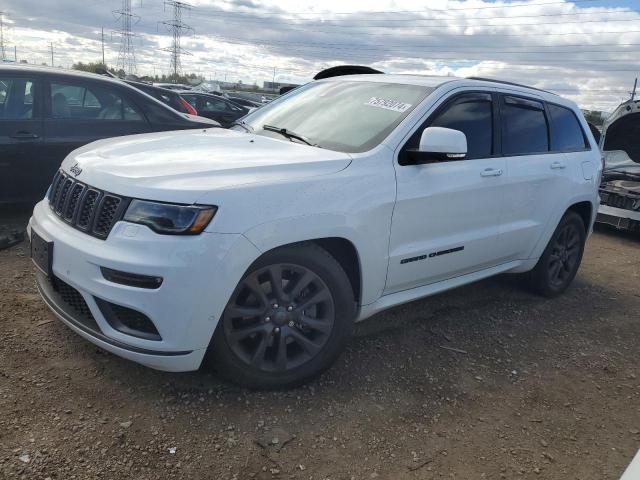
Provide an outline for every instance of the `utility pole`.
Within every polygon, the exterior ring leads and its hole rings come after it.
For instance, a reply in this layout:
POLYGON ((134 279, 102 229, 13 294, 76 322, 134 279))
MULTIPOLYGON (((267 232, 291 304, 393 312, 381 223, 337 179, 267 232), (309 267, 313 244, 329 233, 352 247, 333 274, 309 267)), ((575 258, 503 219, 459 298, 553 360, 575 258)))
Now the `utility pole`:
POLYGON ((105 58, 104 39, 104 27, 101 27, 101 35, 102 53, 102 66, 106 68, 105 58))
POLYGON ((135 74, 137 69, 133 42, 133 38, 138 36, 132 32, 132 24, 137 24, 140 20, 139 16, 132 13, 131 4, 131 0, 122 0, 122 8, 113 12, 115 19, 121 22, 121 30, 113 33, 120 36, 121 40, 117 63, 117 66, 123 70, 127 74, 135 74))
POLYGON ((5 12, 1 11, 0 12, 0 59, 2 62, 6 61, 6 56, 4 40, 4 18, 5 12))
POLYGON ((167 21, 160 22, 172 35, 172 46, 161 50, 167 51, 171 54, 170 63, 170 69, 173 73, 173 81, 177 83, 177 78, 181 70, 181 54, 189 55, 191 53, 181 48, 181 38, 183 34, 189 33, 193 33, 194 29, 190 26, 182 21, 182 17, 183 11, 190 10, 193 8, 191 5, 177 0, 164 0, 165 12, 168 6, 172 9, 172 19, 167 21))
POLYGON ((54 55, 53 42, 51 42, 50 45, 51 63, 52 68, 54 65, 54 55))
POLYGON ((633 90, 631 94, 631 101, 634 101, 637 87, 638 80, 637 76, 634 83, 634 85, 633 90))

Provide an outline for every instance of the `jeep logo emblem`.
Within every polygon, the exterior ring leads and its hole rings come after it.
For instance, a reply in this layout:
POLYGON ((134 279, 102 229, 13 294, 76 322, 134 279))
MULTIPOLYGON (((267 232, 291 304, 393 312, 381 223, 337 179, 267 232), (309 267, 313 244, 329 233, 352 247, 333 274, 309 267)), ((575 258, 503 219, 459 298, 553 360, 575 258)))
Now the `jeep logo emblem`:
POLYGON ((80 175, 82 171, 82 170, 78 165, 78 163, 77 163, 71 167, 70 168, 71 173, 73 173, 76 177, 80 175))

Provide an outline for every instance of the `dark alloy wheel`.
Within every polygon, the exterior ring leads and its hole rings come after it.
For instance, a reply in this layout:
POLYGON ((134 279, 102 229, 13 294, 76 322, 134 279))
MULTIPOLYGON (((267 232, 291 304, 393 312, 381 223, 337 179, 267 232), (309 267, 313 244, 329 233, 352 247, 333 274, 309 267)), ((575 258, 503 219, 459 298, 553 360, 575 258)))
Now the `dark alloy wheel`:
POLYGON ((547 268, 550 284, 556 288, 560 288, 567 283, 577 270, 577 266, 580 260, 581 254, 581 237, 577 227, 574 223, 567 223, 559 232, 553 243, 547 268))
POLYGON ((268 251, 250 267, 231 295, 214 335, 211 354, 214 365, 220 374, 233 382, 254 388, 280 388, 300 384, 327 369, 343 349, 349 336, 355 311, 355 302, 352 287, 346 274, 339 263, 326 251, 315 244, 303 243, 268 251))
POLYGON ((564 215, 552 236, 546 248, 535 267, 529 274, 529 283, 537 292, 549 297, 553 297, 562 293, 572 282, 580 266, 586 239, 585 227, 581 217, 574 212, 570 211, 564 215))
POLYGON ((223 318, 224 333, 232 352, 249 365, 263 371, 281 371, 290 370, 307 362, 317 354, 328 340, 335 321, 334 301, 325 282, 316 274, 303 266, 290 264, 274 264, 253 272, 243 279, 226 309, 223 318))

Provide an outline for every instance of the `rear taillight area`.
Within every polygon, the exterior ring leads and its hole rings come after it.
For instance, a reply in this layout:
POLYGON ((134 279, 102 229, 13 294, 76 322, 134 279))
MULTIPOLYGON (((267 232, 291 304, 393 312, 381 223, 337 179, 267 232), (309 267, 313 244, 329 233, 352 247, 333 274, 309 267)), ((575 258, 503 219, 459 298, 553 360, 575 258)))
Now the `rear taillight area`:
POLYGON ((180 101, 181 103, 187 111, 187 113, 194 115, 198 115, 198 113, 196 109, 188 102, 184 99, 185 98, 180 97, 180 101))

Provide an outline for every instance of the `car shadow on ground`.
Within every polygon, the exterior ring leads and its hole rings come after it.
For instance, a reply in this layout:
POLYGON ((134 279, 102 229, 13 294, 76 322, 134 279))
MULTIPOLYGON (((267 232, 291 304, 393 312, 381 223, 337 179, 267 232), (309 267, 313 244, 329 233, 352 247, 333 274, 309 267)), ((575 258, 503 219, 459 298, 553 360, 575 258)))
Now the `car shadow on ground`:
MULTIPOLYGON (((465 390, 469 374, 481 362, 481 368, 499 374, 507 381, 514 381, 510 374, 546 352, 553 352, 558 345, 554 338, 567 333, 574 323, 573 318, 584 309, 583 298, 587 294, 598 301, 595 311, 613 311, 619 308, 615 292, 591 283, 579 274, 569 291, 558 299, 546 299, 531 293, 518 275, 503 275, 390 309, 357 324, 346 351, 334 366, 319 378, 302 387, 289 391, 297 394, 320 390, 326 398, 347 398, 357 392, 367 391, 377 384, 392 384, 397 391, 414 392, 418 389, 431 387, 436 376, 440 377, 439 390, 453 393, 465 390)), ((155 371, 109 354, 78 337, 57 321, 50 328, 57 341, 82 354, 83 362, 96 371, 115 390, 131 388, 151 402, 163 395, 197 394, 211 391, 218 395, 260 397, 266 394, 253 392, 224 382, 208 367, 189 373, 169 373, 155 371)), ((0 225, 7 229, 26 225, 32 206, 0 207, 0 225)), ((598 226, 597 232, 637 243, 640 236, 598 226)), ((580 315, 589 319, 590 311, 580 315)))
MULTIPOLYGON (((476 378, 494 378, 484 383, 484 389, 497 390, 501 382, 516 383, 519 376, 512 374, 558 351, 562 341, 575 326, 574 318, 586 292, 602 301, 594 311, 616 309, 614 293, 579 278, 565 296, 555 299, 542 298, 527 291, 516 276, 507 275, 483 281, 386 311, 356 325, 354 333, 345 352, 334 366, 317 379, 301 387, 278 392, 255 392, 222 381, 208 366, 197 372, 183 373, 157 372, 101 351, 66 331, 65 326, 59 325, 60 341, 82 342, 82 349, 92 350, 89 360, 106 382, 113 381, 115 390, 134 388, 137 395, 152 403, 167 395, 174 397, 212 395, 218 400, 241 398, 255 404, 270 398, 314 396, 316 401, 352 403, 358 401, 369 403, 364 397, 391 388, 400 396, 419 396, 421 402, 436 401, 444 396, 455 398, 465 395, 476 378)), ((241 404, 226 415, 241 415, 245 408, 241 404)))

